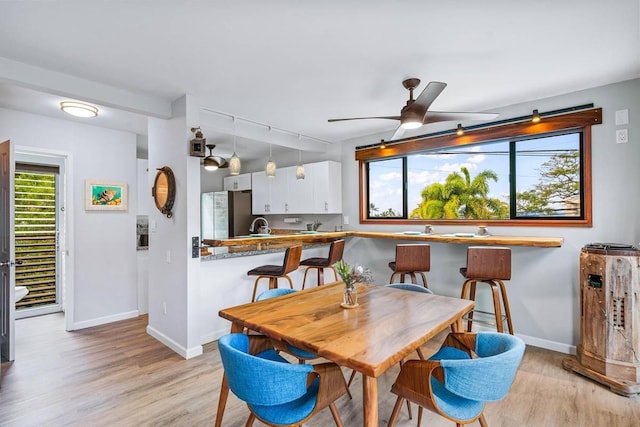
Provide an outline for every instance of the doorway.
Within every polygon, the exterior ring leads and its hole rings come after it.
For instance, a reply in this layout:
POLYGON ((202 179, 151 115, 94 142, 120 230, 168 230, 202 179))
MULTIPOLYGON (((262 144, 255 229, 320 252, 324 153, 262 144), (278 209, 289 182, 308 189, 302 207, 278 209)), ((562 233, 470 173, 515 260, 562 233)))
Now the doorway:
POLYGON ((16 319, 62 311, 61 285, 60 280, 59 227, 59 210, 60 166, 56 164, 33 163, 37 160, 32 158, 30 162, 16 162, 14 185, 15 197, 15 235, 16 266, 15 270, 16 300, 15 315, 16 319), (18 295, 22 296, 18 301, 18 295))

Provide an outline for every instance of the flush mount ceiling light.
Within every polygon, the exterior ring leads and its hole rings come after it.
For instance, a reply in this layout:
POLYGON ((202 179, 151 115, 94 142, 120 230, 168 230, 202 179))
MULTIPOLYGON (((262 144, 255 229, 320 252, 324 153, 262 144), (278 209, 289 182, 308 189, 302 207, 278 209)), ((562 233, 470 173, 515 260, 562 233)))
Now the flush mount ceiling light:
POLYGON ((60 106, 61 110, 73 116, 86 118, 93 117, 97 117, 99 111, 97 107, 87 104, 79 102, 71 101, 64 101, 60 102, 60 106))
POLYGON ((215 171, 220 168, 225 168, 229 167, 229 163, 223 158, 218 156, 214 156, 212 153, 213 148, 215 148, 215 144, 207 144, 206 146, 209 150, 209 156, 205 157, 203 163, 204 168, 208 171, 215 171))

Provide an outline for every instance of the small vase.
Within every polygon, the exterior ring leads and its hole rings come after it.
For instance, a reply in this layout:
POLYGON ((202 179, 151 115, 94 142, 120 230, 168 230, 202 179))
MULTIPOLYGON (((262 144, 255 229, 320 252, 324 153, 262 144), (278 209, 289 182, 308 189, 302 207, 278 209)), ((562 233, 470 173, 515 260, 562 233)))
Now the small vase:
POLYGON ((353 308, 358 306, 357 289, 354 285, 351 287, 345 287, 343 295, 343 300, 341 304, 342 308, 353 308))

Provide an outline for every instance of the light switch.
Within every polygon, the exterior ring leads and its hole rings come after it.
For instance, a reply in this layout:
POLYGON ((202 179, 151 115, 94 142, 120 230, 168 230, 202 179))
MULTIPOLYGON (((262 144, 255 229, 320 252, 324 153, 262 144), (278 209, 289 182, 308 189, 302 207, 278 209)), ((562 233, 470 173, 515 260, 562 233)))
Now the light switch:
POLYGON ((625 125, 629 123, 629 118, 628 109, 624 109, 622 110, 617 110, 615 113, 615 124, 618 125, 625 125))
POLYGON ((349 217, 345 215, 344 217, 343 215, 343 223, 344 225, 348 225, 349 223, 349 217))

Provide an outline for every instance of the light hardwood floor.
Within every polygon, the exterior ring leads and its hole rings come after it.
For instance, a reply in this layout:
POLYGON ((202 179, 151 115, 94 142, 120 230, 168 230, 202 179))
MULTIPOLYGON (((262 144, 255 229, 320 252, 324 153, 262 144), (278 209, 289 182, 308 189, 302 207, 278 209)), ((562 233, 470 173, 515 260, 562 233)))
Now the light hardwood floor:
MULTIPOLYGON (((212 426, 215 418, 222 368, 215 343, 207 345, 202 356, 189 360, 183 359, 145 333, 147 318, 143 317, 73 332, 65 332, 63 315, 57 314, 16 321, 16 362, 2 364, 3 377, 0 392, 0 426, 212 426)), ((488 404, 485 413, 490 426, 588 426, 619 427, 640 425, 640 399, 618 396, 600 385, 562 369, 561 362, 565 355, 529 346, 513 386, 506 400, 488 404)), ((359 377, 352 386, 353 400, 343 397, 337 405, 346 426, 362 426, 361 385, 359 377)), ((396 366, 382 377, 379 384, 381 425, 386 425, 396 397, 388 392, 398 370, 396 366)), ((248 410, 242 402, 230 394, 223 426, 244 426, 248 410)), ((426 411, 422 426, 452 426, 436 415, 426 411)), ((334 426, 329 411, 325 410, 307 426, 334 426)), ((414 420, 409 420, 405 407, 399 417, 398 427, 415 426, 417 412, 414 405, 414 420)), ((443 334, 423 349, 431 355, 443 338, 443 334)))

